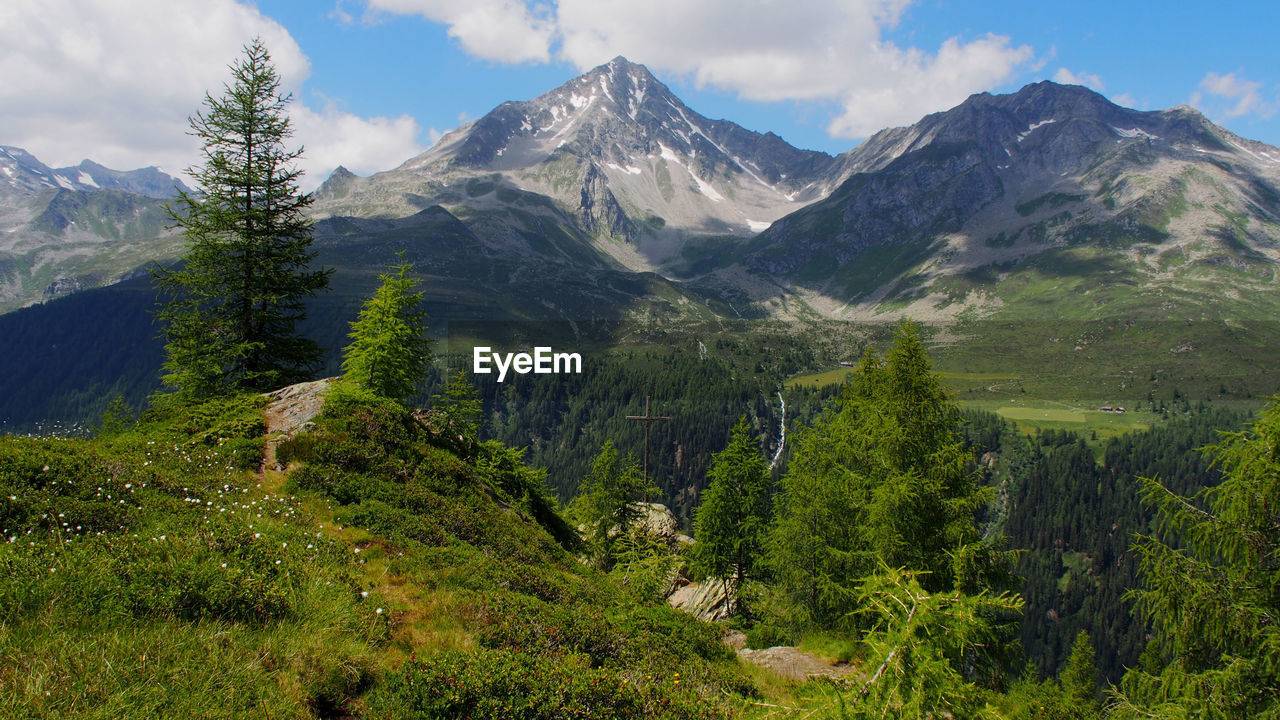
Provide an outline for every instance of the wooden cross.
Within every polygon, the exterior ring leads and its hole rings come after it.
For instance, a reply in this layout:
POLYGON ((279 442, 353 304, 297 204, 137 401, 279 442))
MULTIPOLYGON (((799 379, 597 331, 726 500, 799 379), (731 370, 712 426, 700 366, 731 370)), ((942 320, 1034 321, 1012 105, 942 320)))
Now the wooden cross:
POLYGON ((670 417, 651 416, 650 407, 650 397, 646 395, 646 403, 645 414, 642 416, 626 416, 626 419, 643 421, 645 424, 645 447, 643 472, 644 476, 645 486, 648 487, 648 475, 647 475, 649 460, 649 433, 652 422, 659 421, 670 421, 670 417))

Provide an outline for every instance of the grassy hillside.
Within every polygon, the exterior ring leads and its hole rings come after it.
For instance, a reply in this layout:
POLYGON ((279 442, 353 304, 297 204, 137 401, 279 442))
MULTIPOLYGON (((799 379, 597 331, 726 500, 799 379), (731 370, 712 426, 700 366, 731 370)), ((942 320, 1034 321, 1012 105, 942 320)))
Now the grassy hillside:
POLYGON ((720 640, 721 630, 672 611, 584 566, 566 549, 576 541, 544 495, 542 474, 521 464, 519 454, 495 443, 474 445, 420 422, 395 403, 335 392, 312 431, 278 447, 289 473, 262 468, 264 399, 252 395, 194 407, 153 409, 129 430, 94 440, 0 438, 0 691, 6 717, 406 717, 723 717, 755 691, 720 640))

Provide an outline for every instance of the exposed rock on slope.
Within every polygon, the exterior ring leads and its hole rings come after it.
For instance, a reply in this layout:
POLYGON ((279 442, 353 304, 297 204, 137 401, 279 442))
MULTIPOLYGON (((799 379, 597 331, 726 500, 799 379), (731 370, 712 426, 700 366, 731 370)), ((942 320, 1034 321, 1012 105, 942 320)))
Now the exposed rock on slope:
POLYGON ((713 622, 725 619, 729 616, 729 606, 725 583, 721 579, 713 578, 703 582, 687 584, 677 588, 668 596, 667 601, 671 607, 688 613, 706 622, 713 622))
POLYGON ((643 502, 636 504, 643 514, 636 524, 639 529, 663 540, 672 549, 693 544, 693 538, 681 532, 675 516, 667 506, 659 503, 643 502))
POLYGON ((322 412, 324 402, 323 393, 328 390, 336 378, 324 378, 324 379, 291 385, 266 394, 270 401, 264 411, 267 436, 275 441, 287 439, 309 428, 313 419, 322 412))

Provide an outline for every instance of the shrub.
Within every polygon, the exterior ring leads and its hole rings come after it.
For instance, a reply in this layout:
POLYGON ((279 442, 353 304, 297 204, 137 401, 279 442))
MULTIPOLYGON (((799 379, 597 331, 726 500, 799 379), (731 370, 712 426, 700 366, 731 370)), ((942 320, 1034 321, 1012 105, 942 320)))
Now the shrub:
POLYGON ((693 720, 721 717, 719 712, 693 698, 680 687, 680 677, 632 676, 591 667, 581 655, 562 658, 539 657, 511 651, 482 649, 441 653, 423 661, 411 660, 397 670, 389 672, 381 686, 372 693, 369 702, 371 714, 410 720, 502 718, 506 720, 565 720, 579 718, 595 720, 646 718, 693 720))
POLYGON ((746 632, 746 647, 753 649, 762 649, 780 646, 791 645, 791 639, 788 633, 774 625, 762 623, 753 627, 746 632))

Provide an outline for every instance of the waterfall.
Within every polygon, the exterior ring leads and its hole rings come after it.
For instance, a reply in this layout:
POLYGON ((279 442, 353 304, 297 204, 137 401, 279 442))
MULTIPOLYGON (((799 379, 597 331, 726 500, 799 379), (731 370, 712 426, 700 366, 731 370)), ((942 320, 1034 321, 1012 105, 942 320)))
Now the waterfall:
POLYGON ((779 444, 776 452, 769 466, 771 470, 775 467, 781 456, 785 447, 785 401, 780 391, 777 393, 781 407, 780 430, 779 444))

